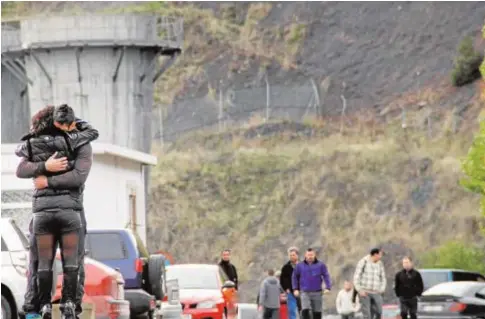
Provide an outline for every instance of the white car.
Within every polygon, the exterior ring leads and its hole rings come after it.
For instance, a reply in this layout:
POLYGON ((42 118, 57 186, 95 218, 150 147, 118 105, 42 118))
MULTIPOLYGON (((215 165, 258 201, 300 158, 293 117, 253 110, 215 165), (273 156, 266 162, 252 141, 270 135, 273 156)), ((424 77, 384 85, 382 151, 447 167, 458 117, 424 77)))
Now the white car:
POLYGON ((16 319, 23 304, 27 285, 28 253, 28 248, 29 244, 27 239, 13 219, 9 218, 1 218, 0 224, 1 244, 1 310, 1 319, 16 319))

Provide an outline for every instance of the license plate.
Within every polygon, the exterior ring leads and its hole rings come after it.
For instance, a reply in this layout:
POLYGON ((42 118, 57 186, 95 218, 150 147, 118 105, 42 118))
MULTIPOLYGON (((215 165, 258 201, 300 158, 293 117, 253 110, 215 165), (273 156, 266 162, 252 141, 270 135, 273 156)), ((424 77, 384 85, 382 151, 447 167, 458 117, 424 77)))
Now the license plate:
POLYGON ((182 317, 182 319, 192 319, 192 315, 190 314, 183 314, 182 317))
POLYGON ((444 309, 443 308, 442 306, 425 306, 427 305, 423 306, 423 310, 426 312, 440 312, 444 309))

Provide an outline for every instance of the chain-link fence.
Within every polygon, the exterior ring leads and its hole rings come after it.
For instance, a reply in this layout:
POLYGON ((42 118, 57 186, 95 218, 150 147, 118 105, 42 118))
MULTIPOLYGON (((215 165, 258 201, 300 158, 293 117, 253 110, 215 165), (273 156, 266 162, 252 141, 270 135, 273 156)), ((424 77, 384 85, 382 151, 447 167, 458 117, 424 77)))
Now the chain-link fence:
POLYGON ((232 127, 236 127, 246 123, 256 116, 264 121, 279 119, 286 119, 298 122, 308 117, 313 117, 317 115, 321 107, 319 91, 313 79, 309 78, 306 82, 287 86, 283 85, 271 85, 267 76, 263 76, 261 80, 251 86, 237 89, 233 87, 224 88, 221 82, 218 88, 209 91, 205 96, 180 100, 168 106, 164 105, 158 106, 153 117, 152 130, 155 140, 162 142, 170 142, 189 132, 204 129, 222 130, 232 127))
MULTIPOLYGON (((310 77, 305 81, 289 85, 273 84, 269 81, 266 74, 257 76, 253 84, 242 88, 226 87, 220 82, 217 88, 209 89, 206 95, 193 98, 180 99, 171 105, 157 105, 152 116, 152 131, 155 143, 173 142, 186 133, 202 130, 221 131, 251 123, 252 119, 257 123, 273 120, 280 120, 285 119, 300 123, 306 119, 328 114, 327 110, 332 109, 332 120, 340 129, 341 134, 349 124, 347 120, 347 113, 351 112, 352 107, 348 106, 345 90, 345 83, 342 84, 343 89, 338 100, 330 105, 326 101, 329 85, 325 80, 318 82, 310 77)), ((435 108, 435 103, 429 103, 424 102, 426 94, 422 93, 422 101, 419 96, 416 103, 411 102, 405 103, 405 107, 398 108, 393 112, 396 120, 400 121, 403 129, 415 129, 422 130, 430 138, 437 134, 437 128, 443 130, 445 124, 449 132, 456 133, 464 120, 463 115, 469 104, 449 110, 444 114, 443 108, 435 108)), ((377 111, 375 116, 379 116, 377 111)))

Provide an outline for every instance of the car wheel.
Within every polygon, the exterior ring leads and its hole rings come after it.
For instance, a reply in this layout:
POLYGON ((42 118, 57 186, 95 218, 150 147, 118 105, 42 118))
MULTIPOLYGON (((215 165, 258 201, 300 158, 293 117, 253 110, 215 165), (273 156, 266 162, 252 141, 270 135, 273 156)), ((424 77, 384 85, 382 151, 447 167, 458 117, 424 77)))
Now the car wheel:
POLYGON ((151 255, 148 260, 148 279, 149 283, 148 285, 150 289, 149 293, 155 296, 156 300, 162 300, 164 297, 164 293, 163 284, 165 268, 165 257, 162 255, 151 255))
POLYGON ((1 296, 1 317, 0 319, 13 319, 12 314, 12 308, 10 304, 6 298, 2 295, 1 296))

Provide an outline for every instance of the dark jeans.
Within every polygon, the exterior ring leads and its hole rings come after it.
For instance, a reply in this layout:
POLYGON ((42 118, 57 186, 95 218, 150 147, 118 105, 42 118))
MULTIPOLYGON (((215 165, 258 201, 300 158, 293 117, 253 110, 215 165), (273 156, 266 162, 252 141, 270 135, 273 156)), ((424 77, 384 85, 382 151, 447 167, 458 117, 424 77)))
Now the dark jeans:
POLYGON ((400 310, 402 319, 409 319, 407 318, 413 319, 417 319, 417 313, 418 301, 417 297, 407 298, 402 298, 401 296, 400 301, 400 310), (409 318, 408 316, 409 313, 409 318))
MULTIPOLYGON (((38 254, 36 238, 33 232, 33 220, 31 220, 29 227, 30 234, 29 241, 30 248, 29 251, 29 270, 27 280, 27 289, 24 297, 25 301, 23 307, 23 311, 26 313, 36 313, 40 312, 40 308, 38 290, 38 254)), ((81 314, 82 310, 81 305, 84 293, 85 270, 84 269, 85 245, 86 226, 85 221, 84 212, 81 212, 81 219, 83 222, 83 227, 79 233, 78 257, 79 271, 79 281, 77 287, 77 291, 75 303, 76 303, 76 312, 81 314)))
POLYGON ((266 308, 263 308, 263 319, 279 319, 279 309, 268 308, 264 307, 266 308))

